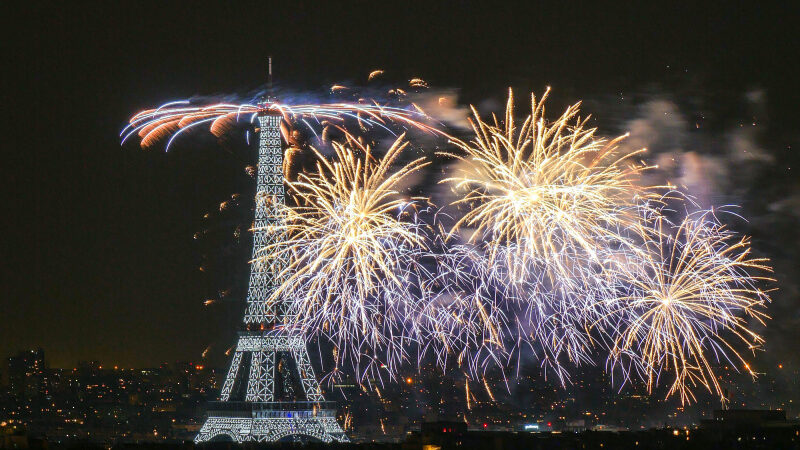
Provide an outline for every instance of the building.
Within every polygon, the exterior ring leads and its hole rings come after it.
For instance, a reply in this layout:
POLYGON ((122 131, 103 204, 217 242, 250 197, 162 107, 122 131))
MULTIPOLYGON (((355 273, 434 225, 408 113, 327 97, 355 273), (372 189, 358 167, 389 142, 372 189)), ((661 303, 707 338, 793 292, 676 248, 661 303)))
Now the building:
POLYGON ((9 393, 19 399, 30 399, 39 398, 47 395, 49 387, 46 367, 45 362, 44 351, 40 348, 35 350, 23 351, 14 356, 8 357, 9 393))
POLYGON ((727 410, 714 410, 712 419, 702 421, 702 427, 711 430, 719 430, 738 429, 740 430, 797 426, 797 424, 787 420, 785 411, 781 410, 736 409, 729 409, 727 410))

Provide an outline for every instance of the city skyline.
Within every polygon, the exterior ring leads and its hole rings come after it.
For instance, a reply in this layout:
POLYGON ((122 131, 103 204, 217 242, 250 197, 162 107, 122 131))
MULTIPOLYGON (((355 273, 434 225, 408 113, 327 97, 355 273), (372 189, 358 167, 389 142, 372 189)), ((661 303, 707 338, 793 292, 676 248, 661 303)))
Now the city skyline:
MULTIPOLYGON (((713 417, 718 407, 712 399, 692 407, 681 408, 678 401, 665 402, 660 398, 647 395, 643 385, 618 392, 599 373, 589 371, 576 377, 575 385, 565 389, 553 382, 543 382, 531 373, 520 385, 525 387, 510 394, 495 390, 495 400, 478 391, 469 410, 463 402, 463 376, 456 371, 444 376, 433 367, 421 374, 408 373, 410 381, 388 386, 379 393, 365 392, 346 382, 335 387, 325 386, 326 393, 339 401, 346 399, 340 418, 345 420, 346 431, 355 442, 385 441, 390 442, 404 439, 408 431, 440 423, 459 423, 471 430, 495 432, 516 431, 547 433, 552 430, 577 432, 594 429, 624 430, 683 429, 697 430, 698 424, 713 417), (524 428, 532 423, 540 427, 535 430, 524 428), (364 416, 356 411, 369 411, 364 416)), ((28 369, 30 375, 20 392, 9 385, 10 398, 0 393, 0 413, 4 422, 27 423, 32 436, 46 435, 52 443, 83 441, 107 443, 132 442, 178 442, 193 439, 202 424, 202 412, 207 402, 217 397, 226 370, 182 362, 173 362, 149 368, 115 368, 92 362, 66 369, 47 369, 46 353, 26 351, 11 358, 30 358, 28 369), (29 371, 38 365, 44 371, 29 371)), ((742 391, 743 395, 752 395, 748 401, 730 405, 733 410, 771 410, 782 405, 757 403, 758 394, 742 391)), ((796 407, 785 401, 782 411, 789 418, 797 416, 796 407)), ((9 371, 4 363, 2 370, 5 375, 9 371)))

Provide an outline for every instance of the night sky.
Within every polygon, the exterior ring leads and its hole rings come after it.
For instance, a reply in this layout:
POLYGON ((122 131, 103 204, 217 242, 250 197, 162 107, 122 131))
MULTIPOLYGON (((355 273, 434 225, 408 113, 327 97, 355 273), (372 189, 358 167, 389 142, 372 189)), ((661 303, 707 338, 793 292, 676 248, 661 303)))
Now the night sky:
MULTIPOLYGON (((194 138, 168 154, 119 145, 118 134, 132 113, 172 100, 200 95, 245 93, 264 84, 267 54, 275 57, 276 77, 285 88, 316 91, 336 83, 363 82, 370 70, 384 69, 388 80, 405 81, 418 75, 435 88, 458 90, 461 104, 500 105, 509 85, 523 95, 552 86, 556 106, 582 99, 604 134, 632 132, 632 138, 659 155, 676 156, 686 166, 674 168, 681 178, 701 191, 701 202, 739 204, 749 221, 738 229, 753 236, 756 253, 772 258, 778 280, 767 338, 767 352, 755 360, 766 370, 778 361, 791 361, 800 339, 800 300, 798 296, 800 203, 798 121, 798 60, 797 3, 728 2, 714 7, 669 3, 664 8, 637 4, 611 8, 533 2, 524 9, 503 1, 476 6, 459 2, 355 2, 335 7, 332 2, 262 1, 211 6, 188 2, 4 2, 0 9, 3 18, 3 189, 5 200, 0 307, 0 357, 37 345, 44 348, 51 366, 66 367, 88 359, 130 367, 179 360, 197 360, 208 345, 210 362, 221 366, 242 311, 240 302, 205 308, 202 301, 222 288, 216 275, 198 271, 209 244, 198 245, 192 235, 207 226, 202 217, 234 193, 255 189, 242 170, 247 149, 222 148, 211 139, 194 138)), ((232 271, 246 274, 246 256, 232 271)))

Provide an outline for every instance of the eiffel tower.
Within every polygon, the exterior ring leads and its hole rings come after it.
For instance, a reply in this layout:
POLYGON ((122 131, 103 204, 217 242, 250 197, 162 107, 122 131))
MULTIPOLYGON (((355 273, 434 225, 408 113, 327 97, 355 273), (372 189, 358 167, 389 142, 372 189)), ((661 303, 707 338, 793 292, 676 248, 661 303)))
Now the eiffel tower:
MULTIPOLYGON (((197 444, 226 436, 236 442, 254 441, 261 442, 314 439, 325 442, 349 442, 347 437, 337 421, 333 402, 326 402, 311 365, 304 336, 290 330, 291 317, 286 316, 290 306, 287 301, 273 302, 267 301, 280 283, 277 275, 285 265, 286 261, 273 261, 269 263, 252 263, 244 322, 218 402, 210 403, 205 422, 195 439, 197 444)), ((280 135, 281 114, 269 108, 272 98, 268 96, 259 106, 259 147, 254 231, 253 260, 257 258, 260 249, 279 237, 266 229, 282 220, 277 206, 284 204, 283 152, 280 135)), ((271 61, 270 57, 269 66, 269 84, 271 88, 271 61)))

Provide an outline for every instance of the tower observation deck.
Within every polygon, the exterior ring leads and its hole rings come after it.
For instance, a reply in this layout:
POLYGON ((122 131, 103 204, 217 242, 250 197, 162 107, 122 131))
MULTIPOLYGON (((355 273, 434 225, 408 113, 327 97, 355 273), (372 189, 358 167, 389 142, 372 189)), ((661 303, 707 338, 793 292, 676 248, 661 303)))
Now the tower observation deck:
MULTIPOLYGON (((334 404, 325 400, 309 358, 305 336, 291 329, 292 319, 289 315, 291 299, 269 300, 280 284, 279 276, 288 261, 272 261, 252 263, 243 325, 218 401, 209 405, 206 420, 195 439, 196 443, 228 438, 236 442, 254 441, 261 442, 312 439, 328 442, 347 442, 348 438, 336 419, 334 404)), ((254 240, 252 253, 255 262, 262 247, 282 238, 269 227, 281 221, 280 208, 285 202, 283 166, 283 152, 280 133, 281 113, 271 107, 274 99, 267 97, 259 106, 259 124, 257 184, 255 199, 254 240)), ((271 62, 270 58, 270 86, 271 82, 271 62)))

